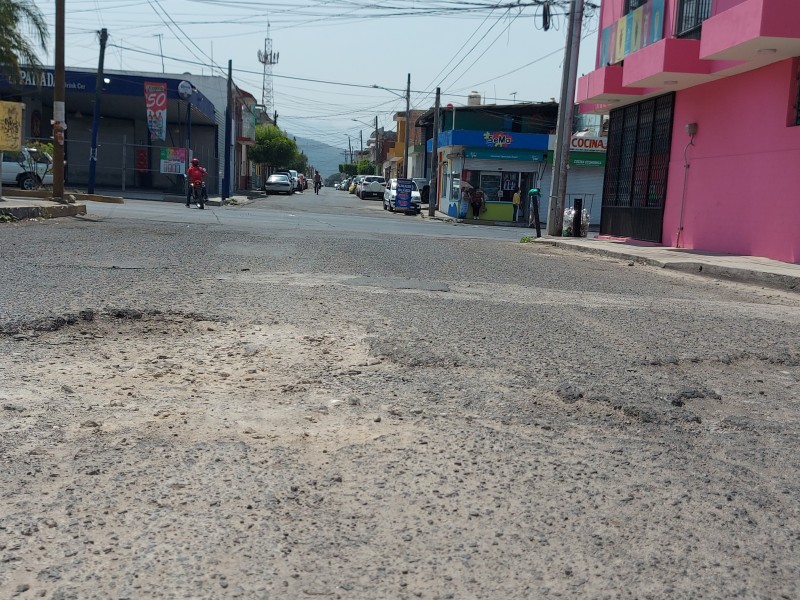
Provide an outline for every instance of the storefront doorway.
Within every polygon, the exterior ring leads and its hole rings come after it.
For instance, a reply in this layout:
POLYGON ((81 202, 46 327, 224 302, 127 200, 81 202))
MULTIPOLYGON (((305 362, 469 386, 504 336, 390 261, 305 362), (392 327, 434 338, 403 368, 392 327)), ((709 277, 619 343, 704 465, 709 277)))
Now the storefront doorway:
POLYGON ((669 94, 611 111, 610 115, 608 147, 601 216, 601 234, 661 243, 663 219, 671 145, 674 101, 674 94, 669 94))

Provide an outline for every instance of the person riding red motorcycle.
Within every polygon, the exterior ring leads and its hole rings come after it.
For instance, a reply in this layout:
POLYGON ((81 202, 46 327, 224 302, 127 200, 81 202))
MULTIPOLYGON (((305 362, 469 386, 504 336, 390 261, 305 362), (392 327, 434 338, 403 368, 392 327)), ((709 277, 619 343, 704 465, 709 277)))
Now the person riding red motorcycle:
MULTIPOLYGON (((191 165, 187 171, 187 179, 189 184, 186 202, 186 207, 190 207, 190 201, 193 195, 193 188, 196 183, 202 186, 201 192, 201 199, 203 200, 207 199, 207 194, 204 179, 207 174, 207 170, 201 166, 198 158, 192 158, 191 165)), ((203 207, 203 203, 201 203, 201 208, 203 207)))

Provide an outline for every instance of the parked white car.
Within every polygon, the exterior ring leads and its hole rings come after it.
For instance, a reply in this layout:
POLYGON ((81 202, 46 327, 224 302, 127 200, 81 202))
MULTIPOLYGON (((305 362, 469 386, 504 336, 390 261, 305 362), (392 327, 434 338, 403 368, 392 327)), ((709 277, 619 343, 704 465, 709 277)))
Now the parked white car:
MULTIPOLYGON (((387 183, 383 198, 383 209, 393 212, 396 210, 397 178, 393 178, 387 183)), ((412 212, 419 214, 421 210, 420 206, 421 202, 420 192, 415 181, 412 180, 412 186, 411 209, 407 212, 412 212)))
POLYGON ((2 179, 3 185, 17 185, 24 190, 32 190, 42 184, 51 186, 53 182, 52 171, 52 156, 35 148, 22 148, 20 152, 8 151, 3 152, 2 171, 2 179))
POLYGON ((289 176, 284 173, 277 173, 269 176, 265 183, 263 188, 265 193, 268 195, 272 193, 281 193, 289 195, 293 194, 293 185, 289 176))
POLYGON ((357 184, 356 195, 363 200, 369 197, 382 198, 386 189, 386 181, 383 176, 371 175, 365 175, 361 181, 357 184))
POLYGON ((282 174, 287 175, 291 182, 292 186, 292 194, 295 191, 302 191, 300 187, 300 181, 296 170, 285 169, 281 169, 274 172, 276 174, 282 174))

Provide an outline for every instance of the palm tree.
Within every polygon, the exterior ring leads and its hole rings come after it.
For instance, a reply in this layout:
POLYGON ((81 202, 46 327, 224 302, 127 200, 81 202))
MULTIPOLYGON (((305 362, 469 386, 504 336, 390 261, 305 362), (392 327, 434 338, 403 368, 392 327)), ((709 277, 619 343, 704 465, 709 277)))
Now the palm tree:
POLYGON ((12 77, 19 76, 21 65, 36 69, 41 67, 41 63, 37 55, 37 46, 41 46, 42 52, 47 50, 46 44, 49 36, 46 23, 40 10, 32 0, 0 0, 0 67, 5 75, 12 77), (34 37, 33 42, 26 33, 34 37))

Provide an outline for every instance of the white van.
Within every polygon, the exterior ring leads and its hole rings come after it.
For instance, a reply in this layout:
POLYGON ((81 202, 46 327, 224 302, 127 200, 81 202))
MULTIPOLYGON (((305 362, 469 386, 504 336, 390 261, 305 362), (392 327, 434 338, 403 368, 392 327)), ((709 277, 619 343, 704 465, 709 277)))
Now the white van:
POLYGON ((2 185, 17 185, 24 190, 32 190, 42 184, 51 186, 53 182, 52 171, 52 156, 35 148, 23 148, 19 151, 7 151, 3 152, 2 171, 2 185))

